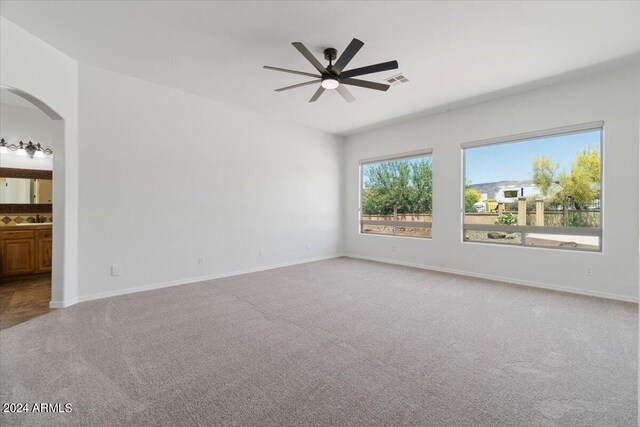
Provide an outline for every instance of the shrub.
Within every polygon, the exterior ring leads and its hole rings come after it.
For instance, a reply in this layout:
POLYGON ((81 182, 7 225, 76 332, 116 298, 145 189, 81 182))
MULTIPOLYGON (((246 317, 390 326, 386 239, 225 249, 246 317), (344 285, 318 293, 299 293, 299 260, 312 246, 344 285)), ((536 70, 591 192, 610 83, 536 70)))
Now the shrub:
POLYGON ((586 227, 589 225, 588 224, 584 217, 574 212, 570 217, 568 226, 571 227, 586 227))
POLYGON ((518 221, 517 216, 514 215, 510 213, 505 213, 499 216, 498 216, 496 220, 495 219, 495 224, 512 225, 516 225, 518 221))

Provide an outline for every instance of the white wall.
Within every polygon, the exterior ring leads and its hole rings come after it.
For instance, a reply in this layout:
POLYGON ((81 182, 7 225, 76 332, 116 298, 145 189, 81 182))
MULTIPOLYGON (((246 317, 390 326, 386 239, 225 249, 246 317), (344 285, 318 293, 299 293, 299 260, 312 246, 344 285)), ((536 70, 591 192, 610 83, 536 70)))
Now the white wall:
POLYGON ((345 150, 345 251, 352 255, 489 277, 521 283, 637 301, 638 295, 638 162, 640 103, 640 66, 633 66, 509 97, 378 129, 348 137, 345 150), (596 121, 605 121, 604 174, 603 253, 595 253, 463 243, 461 235, 462 210, 461 205, 462 174, 460 143, 596 121), (359 187, 358 160, 421 149, 433 148, 434 189, 433 240, 427 240, 358 234, 359 187), (593 268, 593 277, 585 275, 588 266, 593 268))
POLYGON ((182 282, 203 277, 334 255, 340 253, 342 138, 281 122, 274 118, 231 107, 206 99, 90 66, 80 65, 79 81, 80 131, 80 281, 79 296, 81 300, 170 283, 182 282), (122 276, 110 277, 111 264, 122 264, 122 276), (198 256, 204 257, 204 265, 197 265, 198 256))
MULTIPOLYGON (((52 120, 41 111, 37 109, 2 103, 0 103, 0 135, 9 143, 17 144, 21 140, 26 143, 31 140, 35 143, 40 143, 43 147, 52 148, 53 125, 52 120)), ((51 155, 44 158, 39 158, 35 157, 32 159, 27 156, 19 156, 11 152, 0 154, 0 167, 32 169, 47 170, 53 170, 53 159, 51 155)))
POLYGON ((78 270, 77 265, 78 194, 77 190, 78 176, 77 149, 78 137, 78 66, 77 62, 4 18, 0 16, 0 85, 17 90, 34 98, 40 105, 63 120, 58 120, 53 122, 52 148, 55 154, 53 165, 55 180, 53 217, 54 215, 53 234, 52 307, 61 307, 75 303, 78 291, 77 274, 78 270))

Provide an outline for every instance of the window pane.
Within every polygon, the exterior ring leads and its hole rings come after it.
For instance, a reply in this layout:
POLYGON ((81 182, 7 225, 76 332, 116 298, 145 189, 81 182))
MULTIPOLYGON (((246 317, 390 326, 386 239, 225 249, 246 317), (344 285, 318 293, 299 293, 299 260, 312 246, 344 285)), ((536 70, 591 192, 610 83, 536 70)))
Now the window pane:
MULTIPOLYGON (((464 149, 465 184, 464 193, 464 226, 499 224, 503 225, 541 227, 540 233, 544 235, 544 227, 588 228, 601 229, 601 161, 602 129, 542 137, 528 140, 474 147, 464 149)), ((601 248, 600 238, 591 236, 584 242, 571 238, 572 234, 569 229, 564 238, 551 239, 533 236, 531 242, 527 237, 523 244, 555 247, 562 243, 569 248, 601 248)), ((482 235, 474 232, 469 240, 482 239, 482 235)))
POLYGON ((392 235, 393 233, 393 227, 391 226, 387 226, 363 224, 361 228, 362 233, 381 234, 385 234, 392 235))
POLYGON ((539 246, 560 248, 579 249, 598 250, 600 246, 600 238, 597 236, 563 235, 538 233, 526 233, 526 245, 531 246, 539 246))
POLYGON ((396 227, 396 235, 401 236, 420 237, 431 238, 431 228, 406 227, 396 227))
POLYGON ((521 244, 521 233, 509 233, 501 231, 496 231, 464 230, 464 240, 466 241, 491 243, 510 244, 521 244))
POLYGON ((365 222, 361 226, 361 233, 386 234, 413 237, 431 237, 432 205, 432 166, 431 157, 426 156, 372 163, 362 164, 361 213, 361 220, 365 222))

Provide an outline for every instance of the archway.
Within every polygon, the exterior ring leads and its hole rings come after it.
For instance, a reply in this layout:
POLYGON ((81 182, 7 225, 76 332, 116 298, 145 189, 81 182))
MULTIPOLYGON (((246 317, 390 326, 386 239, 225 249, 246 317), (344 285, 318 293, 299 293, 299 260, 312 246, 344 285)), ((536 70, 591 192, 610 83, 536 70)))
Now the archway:
POLYGON ((36 107, 52 120, 52 131, 51 140, 54 153, 53 160, 53 170, 54 182, 53 191, 54 195, 53 212, 53 245, 51 283, 51 297, 50 308, 61 308, 67 305, 64 301, 75 300, 76 296, 69 295, 69 290, 65 289, 64 249, 65 245, 65 200, 64 159, 65 133, 64 118, 42 100, 28 93, 16 88, 5 85, 0 85, 0 89, 8 91, 27 101, 36 107))

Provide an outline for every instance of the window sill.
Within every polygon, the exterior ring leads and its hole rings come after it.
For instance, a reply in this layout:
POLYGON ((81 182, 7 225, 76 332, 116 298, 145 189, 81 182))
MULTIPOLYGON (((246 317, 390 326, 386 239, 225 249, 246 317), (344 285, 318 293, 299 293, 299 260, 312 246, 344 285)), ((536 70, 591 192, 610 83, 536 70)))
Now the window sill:
POLYGON ((486 245, 503 247, 533 249, 541 249, 553 251, 568 252, 577 252, 599 254, 603 253, 602 246, 598 249, 577 248, 565 247, 550 246, 534 245, 525 245, 514 243, 507 243, 488 241, 482 241, 462 240, 462 244, 467 244, 486 245))
POLYGON ((432 237, 407 236, 401 235, 386 234, 380 233, 373 233, 359 232, 358 234, 362 236, 372 236, 397 238, 408 239, 419 240, 423 241, 425 240, 429 241, 432 240, 432 237))

